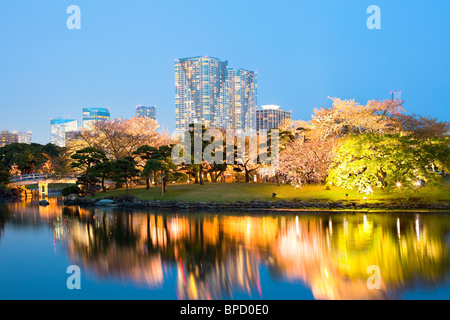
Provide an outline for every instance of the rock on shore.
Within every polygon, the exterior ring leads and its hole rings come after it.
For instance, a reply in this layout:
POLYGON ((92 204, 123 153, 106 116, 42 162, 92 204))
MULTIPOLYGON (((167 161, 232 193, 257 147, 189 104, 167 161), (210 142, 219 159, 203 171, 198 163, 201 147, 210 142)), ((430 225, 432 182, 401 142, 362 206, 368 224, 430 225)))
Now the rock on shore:
POLYGON ((434 203, 372 203, 338 202, 305 202, 300 200, 286 201, 261 201, 257 200, 249 202, 245 202, 239 201, 231 203, 203 202, 169 201, 149 201, 139 200, 133 197, 124 196, 112 199, 106 199, 102 202, 94 199, 78 198, 65 199, 65 205, 69 206, 73 205, 88 206, 99 206, 101 202, 107 206, 111 206, 125 208, 155 208, 159 209, 214 210, 250 210, 255 209, 259 210, 296 209, 305 209, 330 211, 339 210, 362 210, 366 209, 393 210, 445 210, 450 211, 450 202, 434 203))

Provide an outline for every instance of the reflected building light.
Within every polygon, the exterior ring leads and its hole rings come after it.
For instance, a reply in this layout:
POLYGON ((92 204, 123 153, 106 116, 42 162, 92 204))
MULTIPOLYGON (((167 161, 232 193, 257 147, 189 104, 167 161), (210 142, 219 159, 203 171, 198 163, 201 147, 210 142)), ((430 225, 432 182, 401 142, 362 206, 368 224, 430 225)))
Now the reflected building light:
POLYGON ((332 220, 330 216, 329 221, 329 231, 331 237, 333 234, 333 229, 332 220))
POLYGON ((180 237, 183 230, 182 225, 180 228, 180 222, 178 217, 174 219, 176 221, 171 221, 169 225, 171 230, 170 235, 171 233, 171 237, 177 239, 180 237))
POLYGON ((365 232, 369 232, 370 231, 370 227, 367 219, 367 215, 365 215, 363 216, 364 224, 364 230, 365 232))
POLYGON ((347 237, 348 237, 348 222, 346 218, 345 217, 343 222, 344 226, 344 236, 347 237))
POLYGON ((186 285, 186 281, 185 276, 183 265, 182 258, 180 258, 180 261, 177 267, 178 276, 178 280, 181 281, 182 281, 183 285, 186 285))
POLYGON ((419 217, 417 214, 415 224, 415 228, 416 232, 417 240, 420 241, 420 234, 419 221, 419 217))
POLYGON ((324 274, 326 279, 329 279, 329 274, 327 269, 325 267, 324 272, 324 274))
POLYGON ((284 231, 286 228, 286 221, 285 217, 282 217, 281 220, 281 229, 284 231))
POLYGON ((12 217, 18 223, 52 221, 53 235, 53 248, 61 251, 56 242, 66 240, 71 260, 79 260, 96 277, 103 277, 150 287, 161 287, 165 277, 175 277, 178 299, 215 299, 232 297, 234 292, 246 293, 251 297, 253 288, 262 296, 259 266, 265 261, 273 274, 287 282, 303 281, 311 290, 316 299, 350 299, 397 298, 413 284, 414 279, 426 279, 424 288, 438 283, 447 276, 448 229, 444 228, 435 229, 436 237, 428 238, 429 220, 420 221, 421 215, 411 216, 415 220, 407 221, 402 231, 400 215, 378 220, 373 214, 342 215, 329 215, 328 232, 323 217, 302 217, 302 226, 299 221, 299 215, 280 217, 219 216, 198 218, 187 215, 132 215, 132 219, 127 219, 127 215, 113 213, 102 216, 101 211, 91 212, 85 209, 74 208, 62 215, 56 204, 45 209, 25 211, 21 204, 14 204, 17 213, 12 217), (375 265, 382 263, 402 266, 406 272, 392 272, 385 283, 387 291, 368 291, 364 269, 361 275, 361 267, 367 265, 368 260, 375 265), (192 259, 186 245, 197 243, 201 235, 207 248, 223 248, 223 253, 208 256, 208 268, 202 257, 192 259), (123 238, 122 232, 132 233, 135 244, 124 246, 129 240, 123 238), (365 225, 371 233, 361 232, 361 215, 365 225), (417 263, 418 257, 427 259, 427 265, 417 263), (103 242, 103 235, 108 235, 107 242, 103 242), (203 231, 202 236, 198 228, 199 222, 203 231), (338 222, 334 231, 333 220, 338 222), (395 242, 395 231, 399 238, 395 242), (395 222, 397 231, 392 230, 395 222), (336 237, 330 237, 336 230, 336 237), (145 254, 141 253, 144 244, 145 254))
POLYGON ((331 248, 330 236, 328 232, 326 235, 326 239, 327 249, 330 250, 331 248))

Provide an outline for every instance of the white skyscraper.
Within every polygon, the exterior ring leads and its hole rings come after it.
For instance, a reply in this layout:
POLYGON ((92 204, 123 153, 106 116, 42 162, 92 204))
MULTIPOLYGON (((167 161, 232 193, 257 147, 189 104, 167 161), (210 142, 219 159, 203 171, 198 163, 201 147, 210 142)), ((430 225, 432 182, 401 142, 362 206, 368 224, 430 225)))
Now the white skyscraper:
POLYGON ((179 134, 188 129, 191 123, 201 123, 209 128, 220 128, 225 129, 229 128, 229 109, 228 86, 228 62, 209 57, 195 57, 191 58, 177 59, 175 63, 175 78, 176 94, 175 98, 176 110, 176 129, 179 134))
POLYGON ((58 118, 60 119, 53 119, 50 121, 51 133, 51 143, 52 143, 60 147, 66 147, 66 133, 71 132, 78 131, 78 121, 71 119, 64 119, 58 118))
POLYGON ((230 114, 230 128, 239 131, 247 132, 251 130, 256 130, 256 120, 257 98, 257 77, 256 72, 242 69, 229 69, 229 96, 230 106, 229 110, 230 114))

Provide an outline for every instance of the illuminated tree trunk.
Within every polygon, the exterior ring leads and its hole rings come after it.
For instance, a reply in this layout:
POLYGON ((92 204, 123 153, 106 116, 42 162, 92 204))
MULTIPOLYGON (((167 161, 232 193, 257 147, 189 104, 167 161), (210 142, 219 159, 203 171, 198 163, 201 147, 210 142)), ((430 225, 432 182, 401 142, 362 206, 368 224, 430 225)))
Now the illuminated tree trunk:
POLYGON ((277 171, 276 176, 277 186, 281 186, 279 174, 277 171))
POLYGON ((199 175, 199 177, 200 185, 204 185, 203 174, 203 170, 202 166, 200 166, 199 175))

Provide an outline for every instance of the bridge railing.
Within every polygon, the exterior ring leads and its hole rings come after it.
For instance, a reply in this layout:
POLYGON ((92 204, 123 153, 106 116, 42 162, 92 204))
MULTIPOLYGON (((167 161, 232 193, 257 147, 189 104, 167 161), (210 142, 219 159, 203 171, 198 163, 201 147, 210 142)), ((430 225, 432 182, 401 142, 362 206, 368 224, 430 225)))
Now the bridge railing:
POLYGON ((11 177, 10 179, 10 183, 24 182, 29 181, 37 181, 49 179, 59 180, 63 180, 76 179, 80 175, 76 174, 64 175, 59 174, 41 173, 37 173, 39 174, 34 174, 16 175, 11 177))

